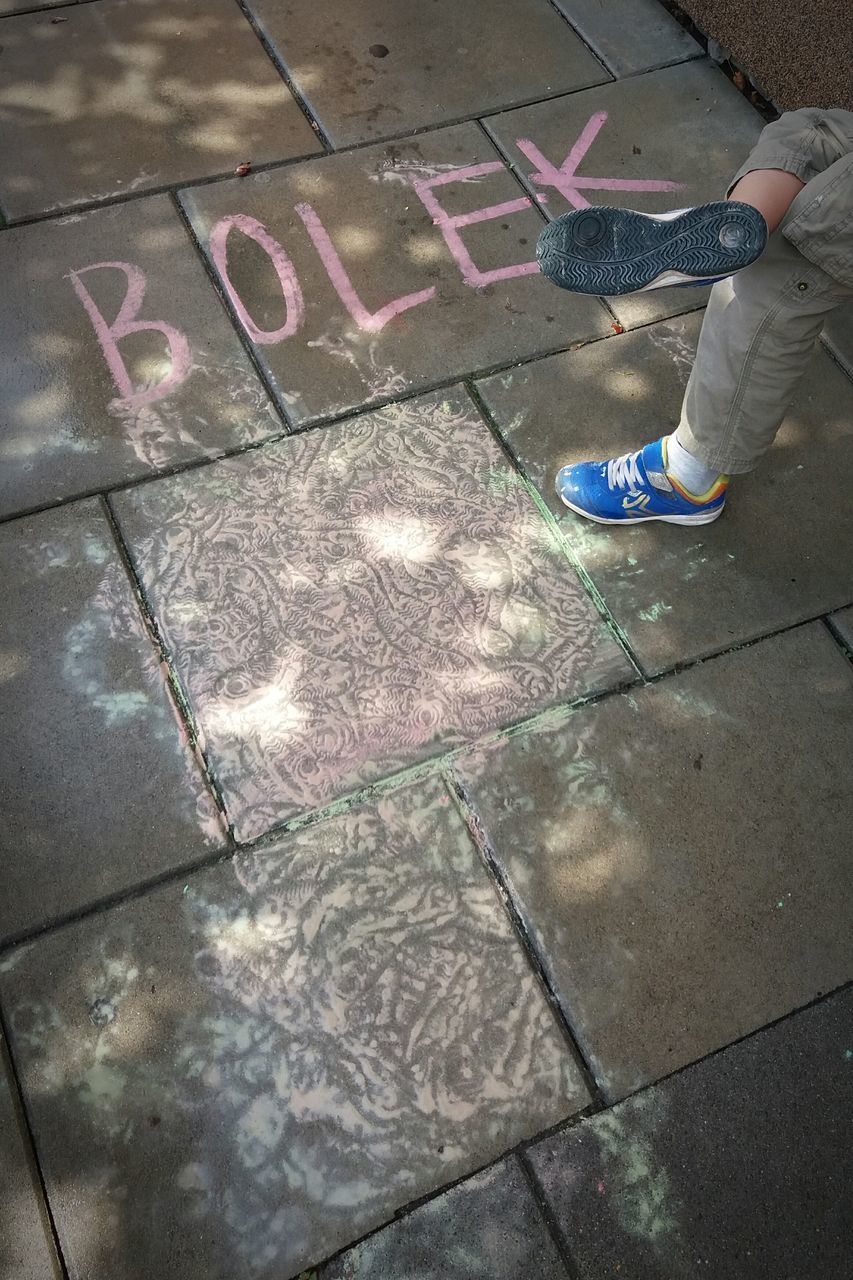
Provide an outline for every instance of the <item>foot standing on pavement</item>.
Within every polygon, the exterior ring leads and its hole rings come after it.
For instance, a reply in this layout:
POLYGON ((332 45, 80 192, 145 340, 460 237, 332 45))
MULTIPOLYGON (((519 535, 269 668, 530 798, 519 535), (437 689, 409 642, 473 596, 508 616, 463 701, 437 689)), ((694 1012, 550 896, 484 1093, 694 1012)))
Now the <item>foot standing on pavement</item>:
POLYGON ((807 108, 786 114, 765 128, 748 159, 735 176, 724 201, 656 216, 606 207, 578 210, 555 220, 540 235, 538 256, 542 272, 562 287, 585 293, 612 294, 714 282, 676 431, 634 452, 602 462, 587 462, 564 467, 557 474, 556 490, 569 509, 600 523, 635 523, 654 519, 677 524, 706 524, 722 514, 731 476, 752 471, 770 447, 807 366, 828 314, 853 294, 853 112, 807 108))

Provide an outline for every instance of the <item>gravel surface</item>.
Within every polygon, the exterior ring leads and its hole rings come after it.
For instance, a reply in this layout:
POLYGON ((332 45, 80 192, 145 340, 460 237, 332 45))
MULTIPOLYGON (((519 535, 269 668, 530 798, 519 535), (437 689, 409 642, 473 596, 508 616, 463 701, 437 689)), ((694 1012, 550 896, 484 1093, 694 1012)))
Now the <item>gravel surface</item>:
POLYGON ((757 87, 780 110, 790 110, 806 106, 832 106, 853 109, 853 44, 849 9, 843 0, 726 0, 679 0, 680 6, 706 35, 715 39, 750 76, 757 87))

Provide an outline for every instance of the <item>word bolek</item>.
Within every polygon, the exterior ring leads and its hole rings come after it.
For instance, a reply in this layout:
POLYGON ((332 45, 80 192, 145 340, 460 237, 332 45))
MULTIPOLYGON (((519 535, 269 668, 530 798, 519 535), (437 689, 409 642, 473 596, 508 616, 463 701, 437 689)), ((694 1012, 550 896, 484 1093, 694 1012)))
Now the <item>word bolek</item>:
MULTIPOLYGON (((168 396, 189 376, 193 366, 187 337, 166 320, 141 318, 146 289, 145 274, 137 264, 121 261, 102 261, 71 270, 67 276, 90 319, 123 407, 135 410, 168 396), (122 339, 145 330, 160 333, 168 345, 169 372, 155 385, 135 389, 118 346, 122 339), (107 320, 87 287, 86 276, 106 270, 123 272, 127 284, 116 318, 107 320)), ((250 341, 260 346, 274 346, 297 335, 306 316, 303 290, 289 252, 261 221, 243 212, 222 216, 209 231, 206 248, 230 305, 250 341), (263 329, 254 319, 229 275, 228 245, 237 234, 251 239, 266 255, 280 287, 285 321, 274 329, 263 329)), ((441 204, 440 189, 506 171, 504 163, 498 160, 452 168, 440 174, 410 178, 411 189, 442 236, 466 286, 476 289, 539 271, 535 260, 484 270, 474 262, 461 234, 465 228, 532 208, 535 200, 528 195, 451 216, 441 204)), ((681 184, 664 180, 581 176, 576 171, 607 119, 606 111, 592 114, 559 168, 548 161, 531 139, 517 138, 518 148, 536 167, 529 180, 556 191, 575 209, 591 206, 583 191, 622 191, 655 192, 679 190, 681 184)), ((429 303, 437 295, 435 285, 396 297, 372 312, 363 302, 324 223, 310 202, 299 201, 293 206, 339 299, 359 330, 376 335, 402 313, 429 303)), ((545 203, 549 197, 539 192, 535 201, 545 203)))

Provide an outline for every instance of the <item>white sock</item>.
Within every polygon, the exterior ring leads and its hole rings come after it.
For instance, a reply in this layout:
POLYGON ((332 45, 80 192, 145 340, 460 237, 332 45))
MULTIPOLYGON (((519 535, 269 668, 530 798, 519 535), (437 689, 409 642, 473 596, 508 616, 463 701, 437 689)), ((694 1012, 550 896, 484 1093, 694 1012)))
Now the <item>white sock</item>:
POLYGON ((696 496, 703 494, 720 478, 720 472, 708 467, 687 450, 678 440, 674 433, 667 439, 667 470, 691 495, 696 496))

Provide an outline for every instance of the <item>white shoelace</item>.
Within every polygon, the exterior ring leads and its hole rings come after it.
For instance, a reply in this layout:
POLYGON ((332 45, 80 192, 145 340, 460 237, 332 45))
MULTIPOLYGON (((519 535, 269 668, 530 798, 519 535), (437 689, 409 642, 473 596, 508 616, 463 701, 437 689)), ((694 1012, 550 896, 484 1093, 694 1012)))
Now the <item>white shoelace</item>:
POLYGON ((607 481, 610 488, 617 488, 621 489, 636 486, 641 479, 638 467, 638 461, 641 451, 637 451, 618 458, 610 460, 607 465, 607 481))

